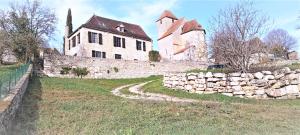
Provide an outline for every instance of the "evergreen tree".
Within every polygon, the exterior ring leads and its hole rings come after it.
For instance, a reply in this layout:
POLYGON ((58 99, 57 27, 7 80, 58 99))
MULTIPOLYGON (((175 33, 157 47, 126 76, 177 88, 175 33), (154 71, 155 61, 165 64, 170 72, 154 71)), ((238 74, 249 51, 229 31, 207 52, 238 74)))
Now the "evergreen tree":
POLYGON ((73 31, 72 28, 73 30, 72 25, 72 17, 71 10, 69 7, 68 11, 67 20, 66 22, 66 26, 70 27, 69 28, 69 33, 70 35, 73 31))

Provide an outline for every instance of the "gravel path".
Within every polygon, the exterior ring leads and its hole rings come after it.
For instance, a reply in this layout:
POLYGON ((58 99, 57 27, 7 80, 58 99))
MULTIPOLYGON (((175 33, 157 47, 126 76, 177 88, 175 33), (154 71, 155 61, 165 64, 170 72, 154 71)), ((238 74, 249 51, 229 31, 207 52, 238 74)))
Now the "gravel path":
POLYGON ((187 102, 185 103, 199 102, 198 100, 188 99, 180 98, 166 95, 153 93, 146 92, 146 93, 141 90, 141 86, 142 87, 147 84, 153 81, 148 81, 150 82, 147 82, 139 84, 133 84, 121 86, 113 90, 112 91, 113 94, 117 96, 124 97, 122 98, 134 99, 147 100, 158 101, 162 101, 179 102, 187 102), (120 92, 121 88, 122 89, 126 88, 129 87, 129 91, 136 94, 138 95, 127 95, 120 92))

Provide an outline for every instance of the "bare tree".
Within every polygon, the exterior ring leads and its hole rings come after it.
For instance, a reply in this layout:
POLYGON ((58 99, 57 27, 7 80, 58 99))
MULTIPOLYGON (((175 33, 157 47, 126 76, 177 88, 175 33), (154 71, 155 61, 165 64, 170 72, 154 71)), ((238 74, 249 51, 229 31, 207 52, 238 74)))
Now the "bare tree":
POLYGON ((261 49, 260 45, 256 44, 252 44, 250 41, 261 35, 265 31, 268 20, 267 16, 260 15, 259 11, 253 8, 253 2, 244 1, 238 3, 234 6, 224 10, 220 10, 218 15, 214 17, 211 21, 211 25, 212 35, 210 39, 212 44, 212 49, 213 55, 219 58, 231 68, 237 70, 247 72, 250 67, 250 62, 251 56, 255 53, 259 52, 261 49))
POLYGON ((288 32, 282 29, 275 29, 271 31, 270 31, 264 39, 266 43, 269 47, 272 54, 273 53, 275 56, 280 57, 287 58, 287 54, 290 50, 294 48, 296 43, 297 43, 297 40, 293 37, 288 34, 288 32))
POLYGON ((42 7, 41 3, 37 0, 31 1, 27 0, 26 2, 19 5, 19 3, 12 3, 10 9, 7 11, 1 11, 0 22, 0 27, 8 36, 12 41, 10 46, 19 60, 24 62, 27 59, 37 53, 38 49, 50 38, 51 38, 53 33, 54 33, 56 21, 56 17, 53 11, 46 7, 42 7))

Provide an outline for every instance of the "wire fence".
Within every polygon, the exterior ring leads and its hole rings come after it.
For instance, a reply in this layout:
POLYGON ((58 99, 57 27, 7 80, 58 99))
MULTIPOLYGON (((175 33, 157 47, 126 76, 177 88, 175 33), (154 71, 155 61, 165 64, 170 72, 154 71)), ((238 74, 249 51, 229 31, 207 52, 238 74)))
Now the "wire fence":
POLYGON ((15 69, 11 71, 5 72, 7 73, 0 74, 0 100, 7 96, 8 93, 14 88, 17 83, 27 71, 30 64, 31 63, 26 63, 28 64, 24 64, 15 69))

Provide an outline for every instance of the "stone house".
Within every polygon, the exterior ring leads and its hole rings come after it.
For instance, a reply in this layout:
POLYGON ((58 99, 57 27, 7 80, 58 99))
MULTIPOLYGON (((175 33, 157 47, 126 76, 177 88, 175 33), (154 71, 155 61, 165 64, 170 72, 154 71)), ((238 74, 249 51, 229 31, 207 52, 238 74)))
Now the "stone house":
POLYGON ((183 60, 198 61, 207 62, 207 46, 205 40, 205 36, 206 32, 204 28, 195 20, 188 21, 184 18, 178 19, 174 14, 167 10, 162 13, 162 14, 156 22, 158 30, 158 46, 159 52, 163 60, 169 61, 183 60))
POLYGON ((296 51, 292 51, 287 54, 289 60, 298 60, 299 58, 298 57, 298 53, 296 51))
POLYGON ((96 57, 104 59, 113 59, 134 60, 147 61, 149 52, 152 50, 152 40, 144 31, 139 25, 124 22, 93 15, 87 22, 83 24, 72 33, 68 33, 69 29, 67 25, 65 29, 65 34, 64 53, 65 55, 85 57, 96 57))

